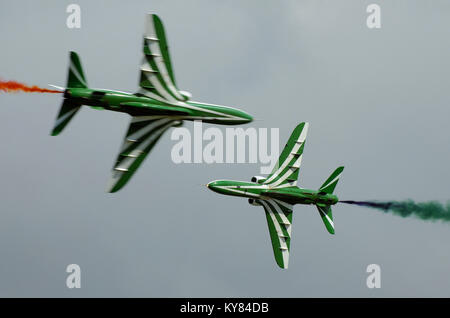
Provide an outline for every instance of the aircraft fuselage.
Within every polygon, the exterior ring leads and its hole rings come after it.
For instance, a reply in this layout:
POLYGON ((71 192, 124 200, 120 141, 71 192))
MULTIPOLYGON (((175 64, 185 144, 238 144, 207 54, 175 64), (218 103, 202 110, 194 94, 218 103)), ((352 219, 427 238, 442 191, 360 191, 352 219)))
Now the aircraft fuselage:
POLYGON ((133 116, 150 116, 173 117, 174 120, 201 120, 207 123, 234 125, 243 124, 252 121, 252 117, 248 114, 242 111, 232 107, 209 104, 191 101, 181 102, 176 105, 169 104, 146 96, 142 94, 135 94, 113 90, 82 88, 66 88, 64 95, 65 98, 82 105, 87 105, 97 109, 102 109, 127 113, 133 116))
POLYGON ((249 198, 250 200, 254 200, 271 198, 278 199, 291 204, 313 204, 334 205, 339 201, 336 195, 319 192, 318 190, 303 189, 296 186, 291 186, 280 188, 272 188, 268 185, 256 183, 237 181, 218 180, 212 182, 207 185, 208 188, 218 193, 227 195, 245 197, 249 198))

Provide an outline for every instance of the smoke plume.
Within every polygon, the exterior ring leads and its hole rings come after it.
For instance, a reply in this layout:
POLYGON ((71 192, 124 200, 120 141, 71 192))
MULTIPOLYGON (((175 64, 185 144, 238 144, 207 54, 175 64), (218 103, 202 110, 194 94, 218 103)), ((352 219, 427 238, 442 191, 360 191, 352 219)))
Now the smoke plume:
POLYGON ((40 93, 62 93, 61 91, 49 89, 41 88, 37 86, 30 86, 14 81, 4 81, 0 80, 0 91, 7 92, 7 93, 12 92, 30 92, 35 93, 33 92, 40 93))
POLYGON ((400 201, 390 201, 386 202, 374 201, 350 201, 340 201, 339 202, 378 209, 387 213, 389 212, 402 217, 416 217, 423 220, 430 220, 435 221, 439 220, 444 221, 450 221, 450 201, 445 205, 437 201, 419 202, 417 203, 412 200, 400 201))

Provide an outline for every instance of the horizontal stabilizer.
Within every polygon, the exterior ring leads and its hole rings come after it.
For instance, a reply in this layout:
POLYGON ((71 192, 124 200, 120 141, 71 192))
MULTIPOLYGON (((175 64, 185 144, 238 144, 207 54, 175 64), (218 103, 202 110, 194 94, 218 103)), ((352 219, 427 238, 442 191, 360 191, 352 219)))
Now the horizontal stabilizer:
POLYGON ((70 61, 67 82, 67 87, 72 88, 86 88, 88 87, 86 79, 83 70, 80 59, 77 53, 72 51, 71 53, 70 51, 70 61))
POLYGON ((80 109, 81 105, 77 103, 75 103, 67 99, 64 99, 64 100, 57 117, 55 123, 54 127, 51 133, 52 136, 55 136, 61 133, 62 131, 78 111, 80 109))
POLYGON ((317 207, 319 213, 324 223, 326 228, 330 234, 335 234, 333 218, 332 214, 332 210, 330 205, 324 205, 318 204, 317 207))
POLYGON ((344 168, 345 167, 341 166, 336 169, 324 183, 319 189, 319 193, 320 192, 328 194, 332 194, 339 180, 339 178, 344 168))

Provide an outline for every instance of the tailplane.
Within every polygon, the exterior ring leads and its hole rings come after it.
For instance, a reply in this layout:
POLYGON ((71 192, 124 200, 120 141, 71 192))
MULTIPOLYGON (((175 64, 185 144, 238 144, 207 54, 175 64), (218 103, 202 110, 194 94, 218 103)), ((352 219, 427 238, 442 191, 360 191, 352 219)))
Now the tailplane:
POLYGON ((67 88, 86 88, 88 87, 86 79, 83 70, 80 59, 77 53, 72 51, 70 53, 70 61, 68 73, 67 84, 67 88))
POLYGON ((339 180, 340 175, 341 175, 344 168, 343 166, 337 168, 323 184, 319 189, 319 192, 326 194, 332 194, 339 180))
POLYGON ((321 217, 327 230, 330 234, 335 234, 333 218, 331 206, 322 204, 317 204, 316 206, 321 217))
MULTIPOLYGON (((52 136, 55 136, 61 133, 62 131, 74 116, 77 113, 81 106, 82 105, 69 99, 71 95, 65 94, 65 98, 62 104, 59 112, 56 119, 54 127, 51 133, 52 136)), ((87 88, 87 82, 84 74, 79 56, 76 52, 70 52, 70 59, 67 82, 67 89, 72 88, 87 88)))
MULTIPOLYGON (((319 194, 333 194, 335 188, 344 169, 342 166, 337 168, 323 184, 319 189, 319 194)), ((316 204, 317 208, 326 228, 330 234, 334 234, 335 232, 333 219, 332 210, 330 205, 322 204, 316 204)))
POLYGON ((54 127, 51 133, 52 136, 56 136, 60 134, 65 127, 67 125, 77 112, 80 109, 81 105, 73 102, 68 99, 64 99, 63 103, 61 106, 60 110, 56 119, 54 127))

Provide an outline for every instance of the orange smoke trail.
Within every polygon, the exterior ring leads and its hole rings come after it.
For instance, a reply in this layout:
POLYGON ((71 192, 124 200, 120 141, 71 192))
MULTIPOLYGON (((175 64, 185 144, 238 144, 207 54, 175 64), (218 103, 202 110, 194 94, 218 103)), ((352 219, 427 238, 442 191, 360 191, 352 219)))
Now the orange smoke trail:
POLYGON ((24 84, 14 81, 4 81, 0 80, 0 91, 7 92, 27 92, 48 93, 62 93, 61 91, 49 89, 41 88, 37 86, 28 86, 24 84))

